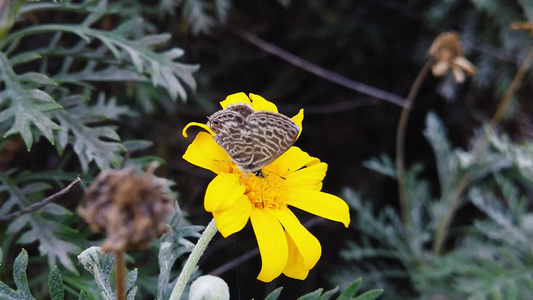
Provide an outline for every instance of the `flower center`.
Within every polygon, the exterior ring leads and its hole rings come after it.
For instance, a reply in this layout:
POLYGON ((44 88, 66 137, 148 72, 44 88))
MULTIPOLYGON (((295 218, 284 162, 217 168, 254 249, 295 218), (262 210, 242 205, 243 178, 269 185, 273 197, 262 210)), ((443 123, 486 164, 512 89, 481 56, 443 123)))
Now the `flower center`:
POLYGON ((284 198, 285 180, 281 172, 281 167, 272 164, 262 169, 263 177, 256 176, 250 173, 248 174, 237 171, 241 176, 241 181, 246 187, 245 194, 248 198, 254 207, 265 209, 278 209, 284 206, 284 198))

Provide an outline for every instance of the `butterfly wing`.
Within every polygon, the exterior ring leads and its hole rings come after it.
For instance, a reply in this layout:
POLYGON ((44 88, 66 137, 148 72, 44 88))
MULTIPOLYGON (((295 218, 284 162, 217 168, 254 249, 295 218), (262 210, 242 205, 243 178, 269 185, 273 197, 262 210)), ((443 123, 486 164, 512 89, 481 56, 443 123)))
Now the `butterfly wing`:
POLYGON ((245 121, 251 133, 253 152, 252 164, 246 166, 246 168, 252 171, 261 169, 275 160, 289 149, 295 142, 300 129, 296 123, 284 115, 278 113, 267 111, 257 111, 247 117, 245 121))
POLYGON ((245 122, 245 117, 237 111, 225 109, 217 112, 210 116, 208 124, 209 126, 215 133, 214 139, 216 143, 222 147, 234 161, 239 166, 252 164, 253 158, 253 147, 251 133, 245 122))

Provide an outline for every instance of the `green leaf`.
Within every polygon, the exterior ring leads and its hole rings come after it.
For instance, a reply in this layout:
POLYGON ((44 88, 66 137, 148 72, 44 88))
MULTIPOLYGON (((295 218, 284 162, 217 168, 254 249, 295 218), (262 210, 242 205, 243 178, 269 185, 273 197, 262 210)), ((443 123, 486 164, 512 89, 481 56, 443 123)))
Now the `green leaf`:
MULTIPOLYGON (((157 299, 168 299, 173 289, 175 280, 171 280, 171 271, 177 259, 181 256, 192 251, 195 245, 194 243, 190 242, 187 238, 192 237, 197 238, 201 236, 201 231, 205 228, 202 226, 190 226, 187 220, 183 217, 181 212, 177 203, 176 204, 176 210, 170 221, 171 230, 166 234, 161 237, 161 245, 159 250, 158 259, 160 270, 158 281, 158 294, 157 299)), ((191 283, 194 278, 191 278, 191 283)))
POLYGON ((363 279, 359 278, 357 279, 351 283, 349 285, 339 296, 337 299, 338 300, 351 300, 354 295, 355 297, 355 295, 358 290, 362 280, 363 279))
POLYGON ((82 290, 80 293, 79 298, 79 300, 90 300, 89 296, 88 295, 85 291, 82 290))
POLYGON ((298 300, 317 300, 320 296, 322 293, 323 289, 321 288, 318 289, 312 292, 301 296, 296 299, 298 300))
POLYGON ((61 128, 52 121, 50 117, 43 113, 61 109, 62 107, 56 103, 52 97, 42 90, 36 89, 28 89, 22 86, 22 81, 29 80, 40 82, 52 82, 44 79, 45 75, 34 75, 19 76, 13 71, 7 58, 4 53, 0 52, 0 82, 4 83, 6 89, 0 93, 0 107, 4 107, 0 114, 0 124, 7 123, 3 126, 10 126, 10 129, 3 135, 6 137, 17 134, 21 135, 28 149, 30 149, 34 142, 33 138, 32 127, 36 127, 53 145, 54 141, 53 131, 61 128))
POLYGON ((110 282, 110 278, 111 271, 113 267, 114 259, 112 254, 106 254, 102 251, 100 247, 93 246, 83 251, 78 257, 79 263, 83 265, 86 270, 93 274, 96 282, 102 292, 102 296, 106 299, 110 300, 115 298, 115 295, 111 286, 110 282))
POLYGON ((339 287, 338 286, 330 290, 325 292, 325 293, 320 296, 318 300, 328 300, 338 291, 339 287))
POLYGON ((35 299, 32 295, 28 285, 28 281, 26 273, 26 269, 28 264, 28 255, 25 249, 22 249, 20 253, 15 260, 13 267, 13 276, 14 280, 17 290, 13 290, 2 282, 0 282, 0 299, 9 299, 18 300, 35 299))
MULTIPOLYGON (((42 255, 46 255, 50 266, 56 265, 56 260, 73 272, 78 273, 71 259, 70 254, 79 253, 80 249, 73 242, 76 231, 69 227, 57 221, 57 216, 53 219, 47 219, 45 214, 35 213, 35 212, 20 216, 10 223, 7 229, 7 233, 22 233, 19 238, 18 243, 28 244, 38 242, 39 244, 39 251, 42 255), (23 231, 26 226, 30 227, 27 231, 23 231)), ((0 174, 0 182, 2 187, 8 192, 9 196, 5 202, 0 205, 0 213, 5 214, 16 206, 22 209, 32 204, 27 199, 42 197, 42 193, 46 190, 50 188, 50 185, 42 182, 36 182, 24 185, 20 188, 17 182, 11 179, 4 174, 0 174)), ((66 209, 62 210, 54 209, 55 214, 71 214, 66 209)))
MULTIPOLYGON (((120 138, 117 133, 114 126, 110 126, 90 127, 86 125, 102 118, 101 112, 102 106, 105 106, 102 99, 95 111, 92 107, 88 107, 82 97, 70 97, 64 100, 68 102, 67 110, 53 113, 60 125, 62 130, 57 133, 58 144, 55 146, 61 154, 70 141, 73 145, 73 148, 78 157, 83 170, 87 172, 90 162, 94 160, 100 169, 107 169, 113 166, 119 166, 121 158, 120 153, 126 150, 119 142, 120 138)), ((121 112, 114 111, 117 113, 124 113, 126 109, 121 112)))
POLYGON ((374 289, 376 290, 371 290, 366 292, 359 296, 353 299, 356 300, 373 300, 379 297, 383 292, 383 290, 381 289, 374 289))
POLYGON ((51 300, 63 300, 64 298, 64 287, 61 275, 57 266, 54 266, 49 276, 49 290, 51 298, 51 300))
POLYGON ((271 292, 265 299, 266 300, 277 300, 281 293, 283 289, 283 287, 278 287, 278 288, 271 292))
POLYGON ((384 154, 383 154, 378 158, 373 158, 364 162, 363 165, 364 166, 369 169, 373 170, 384 175, 389 176, 396 179, 397 175, 396 168, 394 163, 390 157, 384 154))

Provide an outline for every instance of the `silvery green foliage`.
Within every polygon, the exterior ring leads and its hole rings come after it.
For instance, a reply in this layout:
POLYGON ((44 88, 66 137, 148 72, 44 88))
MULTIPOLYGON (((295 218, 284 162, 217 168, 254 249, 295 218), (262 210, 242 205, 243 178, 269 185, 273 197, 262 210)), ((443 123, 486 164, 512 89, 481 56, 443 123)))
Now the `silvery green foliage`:
MULTIPOLYGON (((26 250, 22 249, 20 253, 15 260, 13 266, 13 277, 16 288, 16 290, 12 288, 0 281, 0 298, 3 299, 18 300, 16 299, 25 300, 35 299, 30 290, 26 271, 29 259, 26 250)), ((50 295, 50 299, 55 300, 64 300, 64 290, 65 290, 62 277, 56 265, 52 269, 48 278, 48 287, 50 295)), ((79 298, 81 300, 88 299, 85 293, 82 291, 79 298)), ((3 257, 2 249, 0 247, 0 261, 2 261, 3 257)))
MULTIPOLYGON (((440 197, 433 199, 427 182, 420 177, 421 166, 416 164, 407 171, 405 185, 409 206, 410 227, 405 226, 394 209, 390 207, 381 208, 377 211, 367 202, 363 202, 355 192, 346 189, 343 197, 357 214, 357 218, 351 225, 364 234, 359 243, 350 242, 341 253, 344 259, 353 263, 357 267, 347 268, 331 277, 332 282, 342 282, 343 278, 362 275, 374 286, 383 287, 387 292, 383 297, 387 299, 413 299, 414 295, 401 295, 396 293, 394 279, 401 278, 409 280, 416 295, 423 299, 443 297, 449 299, 527 299, 533 292, 533 281, 531 245, 533 238, 533 218, 527 200, 533 193, 533 148, 530 143, 520 144, 513 143, 505 134, 498 134, 488 126, 475 134, 468 149, 453 149, 447 137, 444 125, 434 113, 427 116, 424 134, 435 152, 440 197), (455 234, 456 242, 453 248, 440 255, 432 255, 431 246, 439 223, 452 206, 453 197, 463 179, 470 187, 459 201, 460 206, 470 203, 479 210, 471 226, 466 225, 455 234), (480 151, 481 144, 485 148, 480 151)), ((390 158, 382 157, 365 163, 370 168, 390 177, 394 167, 390 158)))
MULTIPOLYGON (((135 118, 139 115, 127 107, 119 104, 116 98, 106 95, 110 89, 101 86, 124 86, 128 83, 148 85, 159 94, 141 101, 152 103, 152 107, 164 99, 171 101, 187 99, 187 92, 196 90, 196 82, 193 75, 199 66, 183 62, 184 51, 176 46, 168 47, 171 34, 155 32, 155 27, 141 17, 144 10, 139 3, 99 0, 43 2, 12 0, 0 13, 0 108, 0 134, 4 139, 0 141, 0 150, 17 135, 21 137, 29 152, 43 137, 56 148, 58 155, 48 159, 60 162, 58 170, 32 173, 14 169, 0 175, 0 198, 5 199, 0 206, 0 216, 22 209, 61 189, 78 176, 61 171, 64 165, 72 164, 71 156, 77 157, 83 173, 88 173, 92 165, 105 169, 119 166, 125 151, 142 150, 151 144, 145 141, 122 141, 116 129, 125 116, 135 118), (27 15, 43 18, 37 22, 21 22, 14 27, 15 21, 27 15), (109 27, 101 26, 106 17, 117 21, 109 27), (96 92, 96 84, 107 92, 96 92), (50 181, 57 184, 52 191, 50 181), (52 24, 49 19, 61 20, 52 24), (61 18, 65 15, 78 17, 61 18)), ((47 256, 50 267, 58 262, 77 275, 71 256, 81 250, 75 244, 84 238, 67 225, 73 218, 71 212, 58 205, 50 203, 39 211, 24 215, 6 224, 8 235, 22 234, 17 241, 24 244, 38 242, 40 254, 47 256)), ((135 158, 134 163, 145 164, 148 159, 135 158)))
MULTIPOLYGON (((339 287, 324 292, 322 288, 318 289, 313 292, 301 296, 296 300, 327 300, 331 299, 342 300, 372 300, 376 299, 383 293, 383 289, 378 289, 370 290, 356 297, 355 296, 360 286, 362 280, 359 278, 350 283, 342 293, 335 298, 331 298, 339 291, 339 287)), ((282 286, 269 294, 264 300, 277 300, 280 295, 282 291, 282 286)))
MULTIPOLYGON (((176 210, 170 221, 170 231, 161 237, 161 243, 158 258, 160 271, 158 279, 158 299, 168 299, 175 285, 177 278, 171 279, 171 271, 178 258, 185 254, 191 252, 195 245, 195 244, 188 240, 189 237, 198 238, 201 236, 201 231, 205 228, 202 226, 194 226, 189 224, 187 220, 183 217, 178 205, 176 202, 176 210)), ((190 279, 194 279, 199 274, 193 274, 190 279)))
MULTIPOLYGON (((17 242, 24 244, 39 243, 39 250, 41 254, 47 256, 50 268, 58 261, 64 266, 71 271, 77 273, 75 266, 71 258, 72 254, 79 252, 79 247, 75 244, 76 238, 76 231, 65 225, 61 221, 73 214, 61 206, 54 203, 50 203, 41 209, 41 213, 31 213, 20 216, 10 223, 7 229, 7 234, 15 234, 22 233, 17 242)), ((31 204, 28 200, 30 196, 37 197, 42 197, 42 193, 52 187, 48 184, 43 182, 32 182, 35 177, 30 177, 20 176, 11 178, 11 173, 0 174, 0 192, 10 195, 0 206, 0 215, 5 215, 14 208, 21 209, 31 204)))
POLYGON ((175 15, 177 10, 181 8, 183 17, 190 23, 192 34, 201 34, 199 33, 209 34, 216 25, 226 22, 227 15, 230 5, 230 0, 160 0, 159 5, 159 9, 161 13, 167 13, 173 16, 175 15))
MULTIPOLYGON (((106 300, 111 300, 115 299, 115 293, 110 283, 110 276, 113 269, 115 259, 113 254, 110 253, 106 254, 102 251, 100 247, 93 246, 80 253, 77 260, 83 265, 86 270, 93 274, 95 281, 101 290, 102 297, 106 300)), ((137 289, 135 285, 137 278, 137 268, 127 273, 126 278, 126 284, 127 300, 134 300, 137 289)))

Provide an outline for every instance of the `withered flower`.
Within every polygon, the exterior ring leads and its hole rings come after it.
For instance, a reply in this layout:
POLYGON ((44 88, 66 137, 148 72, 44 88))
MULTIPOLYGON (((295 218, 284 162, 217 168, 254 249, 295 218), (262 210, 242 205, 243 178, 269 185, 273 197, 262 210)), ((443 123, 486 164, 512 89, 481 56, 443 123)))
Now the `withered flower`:
POLYGON ((510 28, 514 30, 529 30, 531 35, 533 35, 533 23, 531 22, 513 22, 512 24, 511 22, 510 28))
POLYGON ((432 72, 434 76, 442 76, 451 71, 457 83, 462 83, 465 79, 465 73, 471 76, 476 74, 476 67, 463 56, 463 51, 458 34, 454 32, 443 32, 435 39, 427 53, 427 57, 433 61, 432 72))
POLYGON ((153 175, 154 168, 149 167, 145 174, 137 174, 133 168, 118 169, 102 171, 86 191, 85 196, 77 211, 90 226, 94 230, 105 231, 107 237, 101 246, 103 251, 108 252, 125 251, 129 249, 145 249, 148 243, 164 234, 168 230, 167 222, 174 210, 174 202, 171 196, 164 192, 162 186, 153 175))

